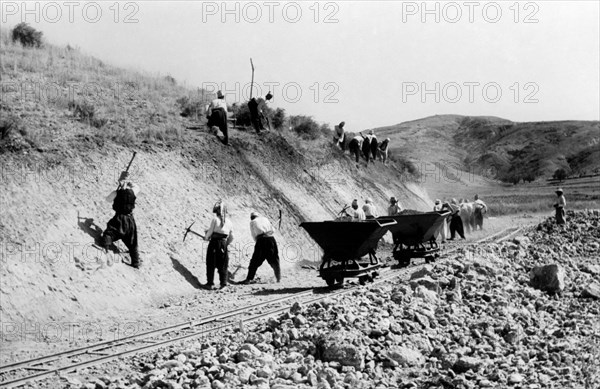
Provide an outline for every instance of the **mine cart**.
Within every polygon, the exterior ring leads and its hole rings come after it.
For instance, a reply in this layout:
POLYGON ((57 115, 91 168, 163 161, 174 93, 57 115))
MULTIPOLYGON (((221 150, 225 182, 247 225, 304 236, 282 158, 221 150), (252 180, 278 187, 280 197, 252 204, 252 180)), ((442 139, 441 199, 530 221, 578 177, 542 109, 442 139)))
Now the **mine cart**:
POLYGON ((381 217, 377 220, 388 222, 391 219, 395 220, 396 224, 390 225, 389 229, 392 234, 394 243, 393 256, 398 261, 401 266, 409 266, 411 258, 423 258, 428 262, 434 261, 439 255, 439 247, 436 241, 435 237, 438 231, 442 228, 444 220, 451 214, 448 212, 428 212, 420 213, 406 214, 388 217, 381 217))
POLYGON ((381 218, 358 222, 340 221, 305 222, 300 225, 321 248, 324 252, 319 272, 320 277, 326 281, 327 285, 331 287, 337 284, 342 284, 345 278, 358 278, 360 283, 363 284, 378 275, 377 270, 382 266, 375 253, 379 241, 396 221, 389 218, 381 218), (368 255, 368 259, 363 257, 368 255))

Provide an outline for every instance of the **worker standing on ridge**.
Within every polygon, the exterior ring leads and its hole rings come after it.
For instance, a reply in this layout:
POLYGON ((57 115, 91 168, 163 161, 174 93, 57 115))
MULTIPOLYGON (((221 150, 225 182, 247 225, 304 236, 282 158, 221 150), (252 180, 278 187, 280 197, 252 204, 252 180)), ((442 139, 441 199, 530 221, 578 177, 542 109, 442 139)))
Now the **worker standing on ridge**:
POLYGON ((334 127, 334 136, 333 138, 334 144, 338 146, 343 151, 345 151, 345 128, 344 130, 345 122, 343 121, 334 127))
POLYGON ((252 236, 255 241, 254 251, 249 265, 248 274, 242 284, 247 284, 253 281, 257 270, 266 260, 272 268, 278 284, 281 280, 280 259, 279 258, 277 243, 273 235, 273 228, 269 220, 256 212, 252 212, 250 216, 250 228, 252 236))
POLYGON ((142 262, 139 256, 138 247, 137 227, 132 213, 135 206, 136 197, 139 192, 139 187, 132 182, 127 180, 128 176, 128 171, 123 171, 120 176, 118 188, 106 197, 106 201, 111 202, 115 214, 109 221, 106 228, 101 237, 101 242, 105 249, 109 248, 114 241, 122 240, 126 247, 128 248, 131 260, 131 266, 137 269, 141 267, 142 262))
POLYGON ((365 205, 363 205, 363 210, 365 214, 365 218, 368 219, 373 219, 378 217, 378 214, 375 205, 374 206, 373 201, 371 198, 367 198, 365 202, 365 205))
POLYGON ((257 134, 261 134, 261 131, 266 130, 262 122, 263 119, 267 120, 265 114, 266 106, 266 102, 271 100, 273 96, 269 91, 263 100, 261 97, 257 99, 253 97, 248 103, 248 107, 250 112, 251 122, 257 134))
POLYGON ((386 165, 388 156, 388 150, 389 146, 390 138, 386 138, 385 140, 378 144, 378 155, 383 164, 386 165))
POLYGON ((227 208, 224 202, 218 201, 213 207, 213 212, 215 215, 212 219, 209 228, 206 232, 205 236, 205 240, 209 242, 206 255, 206 275, 207 281, 205 288, 211 290, 214 286, 214 272, 216 268, 219 275, 221 289, 227 287, 228 283, 228 266, 229 262, 228 249, 229 244, 233 241, 233 232, 232 223, 227 214, 227 208))
POLYGON ((207 111, 207 116, 208 120, 207 125, 210 130, 213 126, 217 126, 223 134, 223 144, 228 146, 228 133, 227 110, 227 104, 225 100, 225 97, 220 90, 217 93, 217 98, 211 101, 207 111))
POLYGON ((393 216, 400 215, 403 210, 403 209, 401 205, 393 195, 391 198, 390 196, 390 204, 388 208, 388 216, 393 216))

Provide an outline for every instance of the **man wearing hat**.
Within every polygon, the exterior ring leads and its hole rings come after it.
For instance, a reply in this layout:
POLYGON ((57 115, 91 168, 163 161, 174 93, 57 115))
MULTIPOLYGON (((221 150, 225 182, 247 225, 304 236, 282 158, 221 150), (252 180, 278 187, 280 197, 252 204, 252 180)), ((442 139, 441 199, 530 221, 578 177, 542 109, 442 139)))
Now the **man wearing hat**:
POLYGON ((277 244, 273 234, 273 228, 269 220, 256 212, 252 212, 250 216, 250 228, 252 236, 256 243, 252 257, 250 261, 247 278, 241 283, 247 284, 254 280, 257 270, 266 260, 273 269, 277 282, 281 281, 280 262, 277 244))
POLYGON ((478 194, 475 194, 474 199, 474 211, 475 227, 475 231, 478 227, 481 230, 483 230, 483 221, 484 217, 483 216, 487 211, 487 205, 479 198, 478 194))
POLYGON ((361 150, 363 144, 364 138, 360 135, 356 135, 349 143, 349 148, 350 154, 355 156, 356 163, 358 164, 361 150))
MULTIPOLYGON (((440 236, 442 244, 443 242, 444 244, 446 240, 446 236, 448 235, 448 229, 447 218, 444 218, 443 222, 435 233, 434 235, 435 237, 440 236)), ((433 209, 434 212, 443 212, 443 205, 440 199, 436 199, 435 202, 433 209)))
POLYGON ((388 216, 393 216, 400 215, 403 210, 402 206, 400 204, 394 196, 393 195, 390 199, 390 205, 388 208, 388 216))
POLYGON ((555 212, 556 223, 564 228, 566 224, 565 213, 564 207, 566 206, 566 200, 563 194, 563 190, 559 187, 555 192, 557 196, 557 203, 554 204, 555 212))
POLYGON ((223 143, 228 146, 228 134, 227 111, 227 104, 225 100, 225 97, 220 90, 217 93, 217 98, 211 101, 207 111, 207 116, 208 120, 207 125, 209 129, 216 125, 223 134, 223 143))
POLYGON ((251 118, 251 122, 257 134, 261 134, 261 131, 265 130, 262 120, 264 119, 268 121, 264 113, 266 106, 266 101, 269 101, 273 96, 269 91, 264 99, 260 98, 253 98, 248 102, 248 106, 250 113, 251 118))

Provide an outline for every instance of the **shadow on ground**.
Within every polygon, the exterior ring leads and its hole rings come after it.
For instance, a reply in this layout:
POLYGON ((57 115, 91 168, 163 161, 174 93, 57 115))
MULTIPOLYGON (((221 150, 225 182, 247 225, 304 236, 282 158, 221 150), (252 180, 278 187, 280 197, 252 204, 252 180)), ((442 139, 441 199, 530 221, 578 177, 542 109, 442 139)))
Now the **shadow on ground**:
POLYGON ((190 285, 196 289, 201 289, 202 285, 196 276, 195 276, 181 263, 175 258, 171 257, 172 264, 174 269, 184 277, 184 278, 190 285))

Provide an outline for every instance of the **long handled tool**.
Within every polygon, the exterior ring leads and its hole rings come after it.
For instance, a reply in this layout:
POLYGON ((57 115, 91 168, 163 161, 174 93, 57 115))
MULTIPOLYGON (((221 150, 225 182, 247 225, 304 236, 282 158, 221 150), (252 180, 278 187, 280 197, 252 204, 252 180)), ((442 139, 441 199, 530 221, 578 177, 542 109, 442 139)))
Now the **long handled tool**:
POLYGON ((250 95, 250 101, 252 98, 253 90, 254 72, 254 67, 253 62, 251 57, 250 59, 251 66, 252 72, 251 84, 250 95))
MULTIPOLYGON (((136 157, 137 152, 135 151, 134 150, 133 155, 128 165, 127 166, 126 170, 124 171, 126 174, 128 173, 131 166, 135 157, 136 157)), ((121 186, 121 183, 120 182, 117 188, 118 190, 121 186)))
POLYGON ((202 235, 192 230, 191 229, 195 222, 193 222, 190 226, 186 228, 185 233, 183 239, 184 242, 187 236, 190 232, 202 238, 203 239, 205 239, 206 238, 202 235))

